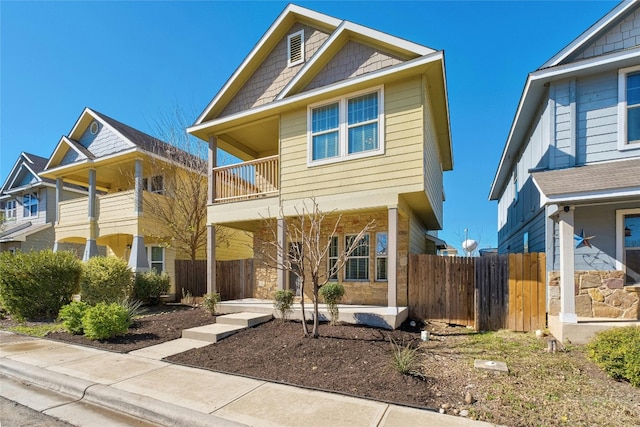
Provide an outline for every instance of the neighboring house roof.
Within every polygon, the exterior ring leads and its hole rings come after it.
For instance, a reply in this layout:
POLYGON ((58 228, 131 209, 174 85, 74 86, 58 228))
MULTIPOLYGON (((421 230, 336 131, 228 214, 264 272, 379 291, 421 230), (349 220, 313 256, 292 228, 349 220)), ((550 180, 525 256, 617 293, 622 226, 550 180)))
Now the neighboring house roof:
POLYGON ((235 126, 235 121, 249 116, 256 121, 269 118, 294 106, 304 105, 318 101, 346 87, 364 87, 382 83, 391 75, 398 77, 421 73, 428 74, 430 93, 433 104, 439 107, 433 109, 443 170, 451 170, 453 166, 449 112, 443 52, 439 51, 347 21, 342 20, 298 6, 289 4, 284 10, 188 130, 192 134, 204 139, 208 137, 210 126, 235 126), (254 74, 287 34, 294 24, 304 24, 325 32, 326 38, 318 42, 319 47, 315 50, 285 78, 282 86, 277 88, 269 87, 264 96, 246 107, 228 111, 227 108, 250 80, 254 74), (349 41, 372 47, 388 56, 389 60, 384 66, 378 64, 363 74, 350 75, 345 79, 334 81, 313 81, 349 41))
MULTIPOLYGON (((27 171, 39 182, 45 180, 38 175, 44 168, 44 165, 46 165, 47 159, 30 153, 22 152, 21 153, 5 180, 0 190, 0 194, 2 194, 13 187, 20 172, 23 168, 27 171)), ((51 179, 46 181, 51 182, 51 179)))
POLYGON ((615 49, 583 57, 578 57, 581 52, 623 19, 638 8, 640 4, 637 0, 622 2, 590 28, 546 62, 537 70, 528 75, 497 170, 492 183, 489 196, 489 200, 498 200, 510 176, 512 165, 517 159, 521 146, 525 144, 531 122, 539 113, 540 105, 550 82, 570 77, 578 77, 612 69, 617 69, 637 65, 640 57, 640 50, 639 43, 631 47, 615 49))
POLYGON ((52 223, 34 225, 30 222, 26 222, 19 225, 10 229, 4 231, 0 233, 0 243, 19 241, 22 242, 26 241, 26 238, 35 233, 39 232, 48 228, 52 226, 52 223))
POLYGON ((640 196, 640 158, 626 160, 600 163, 564 169, 536 172, 532 174, 534 182, 543 196, 547 198, 547 203, 554 203, 599 198, 597 199, 607 198, 626 197, 631 195, 640 196))

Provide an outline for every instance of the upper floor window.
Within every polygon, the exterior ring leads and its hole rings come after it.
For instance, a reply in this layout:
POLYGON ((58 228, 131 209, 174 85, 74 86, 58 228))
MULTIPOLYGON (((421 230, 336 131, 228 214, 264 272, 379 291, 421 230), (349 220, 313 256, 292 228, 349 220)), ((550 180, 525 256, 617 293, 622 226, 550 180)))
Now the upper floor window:
POLYGON ((4 209, 5 216, 5 220, 11 220, 16 219, 17 215, 17 204, 16 200, 9 200, 5 202, 5 211, 4 209))
POLYGON ((304 42, 304 29, 292 34, 287 37, 287 62, 288 66, 296 65, 301 63, 305 61, 304 42))
POLYGON ((157 194, 164 194, 165 187, 164 186, 164 180, 162 175, 159 175, 148 178, 143 178, 143 189, 150 192, 157 194))
POLYGON ((619 99, 618 108, 618 149, 622 150, 627 149, 640 147, 640 66, 619 70, 618 87, 618 95, 619 99))
POLYGON ((31 193, 23 195, 23 206, 24 210, 23 217, 30 217, 37 216, 38 212, 38 199, 36 193, 31 193))
POLYGON ((324 103, 310 106, 308 111, 309 159, 310 164, 326 163, 382 153, 384 149, 383 132, 383 98, 382 87, 372 92, 359 93, 324 103))

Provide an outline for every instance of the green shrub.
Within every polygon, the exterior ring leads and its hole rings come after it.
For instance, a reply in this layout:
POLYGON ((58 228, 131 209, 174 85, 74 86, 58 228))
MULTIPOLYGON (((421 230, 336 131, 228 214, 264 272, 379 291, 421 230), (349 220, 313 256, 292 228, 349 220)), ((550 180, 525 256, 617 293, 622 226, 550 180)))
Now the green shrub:
POLYGON ((339 318, 338 304, 345 294, 345 290, 343 285, 338 283, 328 283, 320 288, 319 293, 323 300, 327 305, 331 320, 330 323, 335 324, 338 322, 339 318))
POLYGON ((400 345, 390 337, 390 341, 392 346, 392 357, 391 366, 400 373, 404 375, 412 373, 415 369, 417 361, 417 348, 412 348, 410 344, 404 345, 400 345))
POLYGON ((208 293, 204 295, 203 299, 203 303, 204 307, 211 315, 215 315, 216 311, 216 306, 219 301, 220 303, 221 297, 219 293, 208 293))
POLYGON ((80 291, 82 300, 90 305, 94 305, 101 302, 113 303, 128 299, 131 293, 132 283, 132 276, 131 271, 126 261, 116 257, 107 257, 97 256, 91 258, 84 264, 80 282, 80 291))
POLYGON ((13 254, 9 252, 0 252, 0 304, 6 311, 17 319, 52 319, 56 317, 60 309, 71 301, 72 295, 78 291, 78 285, 81 272, 81 263, 71 252, 46 250, 24 253, 20 252, 13 254))
POLYGON ((292 312, 292 307, 294 300, 294 295, 293 291, 288 289, 284 290, 279 290, 275 293, 274 302, 274 309, 280 313, 282 320, 286 321, 289 317, 292 312))
POLYGON ((170 277, 165 273, 158 273, 154 270, 144 272, 136 273, 133 290, 133 297, 146 303, 152 305, 157 305, 160 301, 160 296, 167 293, 170 288, 170 277))
POLYGON ((84 315, 90 306, 83 302, 75 301, 62 307, 59 312, 58 318, 62 323, 63 326, 66 331, 72 334, 83 334, 83 329, 82 320, 84 315))
POLYGON ((90 308, 86 311, 82 319, 82 324, 84 331, 84 336, 92 340, 110 338, 127 332, 130 324, 128 320, 128 314, 127 309, 117 303, 113 303, 109 304, 102 302, 90 308))
POLYGON ((640 387, 640 327, 630 326, 609 329, 598 333, 587 345, 588 354, 591 359, 614 379, 623 379, 629 381, 634 387, 640 387))

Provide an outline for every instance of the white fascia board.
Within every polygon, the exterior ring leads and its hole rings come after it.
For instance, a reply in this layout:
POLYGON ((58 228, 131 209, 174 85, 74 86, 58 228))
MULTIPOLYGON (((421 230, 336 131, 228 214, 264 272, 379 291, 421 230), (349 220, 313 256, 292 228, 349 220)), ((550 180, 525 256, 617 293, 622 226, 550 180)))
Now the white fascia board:
POLYGON ((187 128, 187 132, 191 133, 205 129, 209 127, 223 124, 261 112, 282 107, 330 92, 338 90, 399 72, 422 66, 429 63, 443 60, 443 51, 437 51, 432 54, 428 55, 390 67, 386 68, 351 79, 341 81, 337 83, 306 92, 294 95, 285 99, 266 104, 261 106, 218 119, 214 119, 207 122, 191 126, 187 128))
POLYGON ((634 5, 635 1, 631 0, 625 0, 613 9, 602 18, 590 27, 573 41, 541 66, 540 69, 556 66, 561 62, 586 44, 604 28, 609 25, 634 5))
POLYGON ((382 32, 357 24, 347 21, 343 21, 340 25, 323 44, 317 52, 313 56, 299 71, 274 100, 278 101, 282 99, 289 94, 290 90, 295 86, 311 67, 317 62, 324 57, 324 53, 346 32, 356 33, 375 40, 388 44, 396 46, 401 49, 409 51, 419 56, 424 56, 436 52, 435 50, 382 32))
POLYGON ((496 200, 500 197, 496 193, 503 180, 499 179, 503 174, 506 157, 515 149, 519 148, 521 142, 518 138, 514 138, 522 125, 527 129, 530 119, 529 115, 537 110, 537 100, 535 96, 544 88, 544 84, 553 80, 557 80, 581 73, 596 73, 598 69, 610 68, 623 66, 626 61, 636 61, 640 56, 640 47, 626 51, 619 52, 601 57, 595 57, 575 63, 567 64, 551 68, 539 70, 528 75, 512 125, 490 191, 490 200, 496 200))
POLYGON ((80 161, 65 165, 60 166, 50 169, 44 170, 48 174, 55 174, 68 168, 73 167, 84 164, 98 164, 120 156, 136 152, 145 152, 141 150, 136 146, 126 150, 115 153, 105 156, 93 159, 86 158, 80 161))
POLYGON ((50 167, 52 161, 60 147, 63 142, 65 142, 66 137, 62 136, 52 153, 47 162, 43 171, 47 171, 50 167))
POLYGON ((633 187, 635 188, 630 188, 614 190, 603 190, 594 192, 582 193, 571 193, 554 196, 547 196, 547 204, 556 204, 582 202, 591 202, 606 199, 616 199, 632 197, 640 197, 640 187, 633 187))
MULTIPOLYGON (((88 114, 92 111, 87 107, 85 107, 74 124, 68 135, 72 135, 77 129, 82 118, 85 114, 88 114)), ((94 116, 92 115, 92 117, 96 117, 94 116)))
POLYGON ((285 19, 291 14, 301 15, 310 19, 326 23, 330 26, 337 27, 343 21, 296 5, 289 4, 269 28, 249 54, 226 82, 220 90, 194 122, 194 126, 201 124, 204 119, 218 102, 226 93, 236 80, 253 61, 254 57, 259 53, 273 34, 280 26, 285 19))
MULTIPOLYGON (((20 157, 19 157, 14 164, 14 165, 7 176, 3 184, 0 188, 0 193, 4 192, 6 188, 8 188, 10 181, 13 182, 12 178, 17 171, 17 169, 21 163, 21 161, 20 157)), ((21 157, 23 154, 25 153, 21 153, 21 157)))
POLYGON ((43 172, 47 172, 50 170, 54 170, 59 168, 59 167, 52 169, 48 169, 51 167, 51 163, 53 159, 64 142, 67 146, 86 159, 88 158, 84 153, 77 149, 77 147, 72 143, 68 137, 62 136, 59 142, 55 148, 46 165, 43 172))

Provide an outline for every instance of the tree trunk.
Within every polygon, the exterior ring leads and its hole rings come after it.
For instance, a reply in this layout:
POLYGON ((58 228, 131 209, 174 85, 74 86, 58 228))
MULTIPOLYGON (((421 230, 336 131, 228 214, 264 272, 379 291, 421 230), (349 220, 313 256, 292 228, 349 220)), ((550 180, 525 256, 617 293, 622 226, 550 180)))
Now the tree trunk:
POLYGON ((318 338, 319 336, 318 325, 319 327, 319 320, 318 297, 319 292, 318 282, 318 278, 314 275, 312 279, 313 283, 313 293, 314 297, 313 299, 314 313, 313 334, 313 338, 318 338))
POLYGON ((305 310, 304 301, 304 284, 305 282, 303 278, 301 280, 300 288, 301 298, 300 303, 301 309, 302 323, 303 333, 306 338, 309 334, 308 328, 307 326, 305 310))

